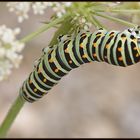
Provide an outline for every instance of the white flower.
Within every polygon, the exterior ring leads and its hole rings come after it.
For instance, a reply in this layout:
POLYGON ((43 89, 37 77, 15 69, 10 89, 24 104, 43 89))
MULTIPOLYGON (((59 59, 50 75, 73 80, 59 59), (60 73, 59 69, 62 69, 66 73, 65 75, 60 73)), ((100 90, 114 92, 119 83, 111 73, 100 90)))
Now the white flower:
POLYGON ((17 36, 20 32, 20 28, 16 28, 12 30, 12 29, 6 27, 6 25, 2 25, 1 27, 0 25, 0 81, 4 80, 6 78, 11 74, 12 70, 12 68, 18 68, 21 61, 23 57, 21 54, 20 54, 24 47, 24 44, 20 42, 16 39, 16 34, 17 36))
POLYGON ((16 28, 13 30, 14 34, 15 35, 19 34, 21 32, 20 28, 16 28))
POLYGON ((20 23, 24 21, 24 19, 28 19, 29 17, 29 13, 32 9, 33 11, 33 12, 35 15, 40 14, 40 15, 44 14, 46 9, 49 7, 51 7, 54 11, 56 13, 57 17, 61 17, 65 12, 66 14, 66 7, 70 7, 72 3, 73 2, 9 2, 7 3, 7 7, 8 7, 10 12, 14 12, 18 17, 18 22, 20 22, 20 23))
POLYGON ((25 19, 28 19, 28 13, 30 9, 31 2, 8 2, 7 5, 9 7, 9 11, 11 12, 15 12, 18 17, 18 21, 21 22, 25 19))
POLYGON ((55 4, 52 9, 53 9, 57 16, 58 17, 62 17, 62 15, 66 13, 65 7, 64 4, 57 2, 53 3, 55 4))
POLYGON ((23 56, 9 50, 8 52, 7 50, 6 57, 8 58, 15 68, 18 68, 21 61, 23 57, 23 56))
POLYGON ((15 41, 11 43, 12 47, 13 45, 12 50, 18 52, 19 53, 23 50, 24 46, 24 44, 19 42, 20 41, 15 41))
POLYGON ((47 7, 47 2, 34 2, 32 5, 33 10, 34 14, 42 14, 40 15, 44 14, 44 12, 47 7))
POLYGON ((2 41, 6 42, 4 43, 9 43, 13 41, 15 36, 14 35, 11 29, 6 29, 3 33, 3 35, 1 37, 2 41))
POLYGON ((0 61, 0 81, 1 81, 5 79, 7 79, 7 77, 11 74, 12 64, 7 60, 2 60, 4 61, 0 61))

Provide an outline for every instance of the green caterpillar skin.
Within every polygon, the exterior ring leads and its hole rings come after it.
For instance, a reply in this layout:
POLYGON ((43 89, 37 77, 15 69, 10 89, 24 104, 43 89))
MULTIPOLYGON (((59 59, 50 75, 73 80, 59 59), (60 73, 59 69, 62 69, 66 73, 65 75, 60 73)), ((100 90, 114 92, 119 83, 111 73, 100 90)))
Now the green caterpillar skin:
POLYGON ((23 99, 29 102, 33 102, 39 99, 48 93, 48 92, 53 86, 57 84, 62 77, 69 73, 72 69, 76 68, 85 63, 88 63, 92 61, 106 62, 113 65, 126 67, 127 66, 132 65, 140 61, 140 33, 139 28, 127 29, 122 32, 118 31, 107 31, 104 29, 100 29, 93 33, 91 33, 88 31, 80 31, 77 36, 73 37, 69 36, 63 36, 59 37, 59 43, 51 48, 51 47, 44 48, 43 54, 37 63, 27 79, 23 84, 20 91, 21 95, 23 99))

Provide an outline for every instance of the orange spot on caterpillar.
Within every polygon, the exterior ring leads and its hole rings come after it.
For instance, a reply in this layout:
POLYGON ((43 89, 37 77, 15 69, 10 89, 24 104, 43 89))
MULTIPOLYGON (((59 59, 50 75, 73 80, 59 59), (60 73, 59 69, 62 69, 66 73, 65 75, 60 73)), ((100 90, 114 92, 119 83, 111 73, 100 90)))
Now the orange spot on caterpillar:
POLYGON ((72 60, 69 60, 70 65, 72 62, 72 60))
POLYGON ((80 47, 81 48, 83 48, 83 44, 81 42, 80 47))
POLYGON ((114 35, 115 34, 111 34, 110 37, 113 37, 114 35))
POLYGON ((111 47, 107 44, 106 47, 107 48, 111 47))
POLYGON ((49 61, 51 64, 53 61, 53 59, 50 58, 49 61))
POLYGON ((121 52, 122 51, 122 47, 119 47, 118 50, 119 51, 121 52))
POLYGON ((93 47, 96 47, 98 45, 95 43, 93 43, 93 47))
POLYGON ((66 47, 65 52, 66 53, 68 53, 68 49, 66 47))
POLYGON ((48 80, 44 78, 43 81, 44 82, 46 82, 48 80))
POLYGON ((100 33, 95 36, 97 37, 101 37, 102 35, 102 33, 100 33))
POLYGON ((97 56, 95 52, 93 55, 95 58, 97 56))
POLYGON ((137 53, 136 56, 137 57, 140 55, 137 53))
POLYGON ((121 57, 119 57, 118 60, 121 61, 124 59, 121 57))
POLYGON ((29 84, 32 84, 32 81, 30 79, 29 84))
POLYGON ((35 92, 38 90, 35 88, 34 91, 35 92))
POLYGON ((112 37, 110 36, 114 36, 114 32, 112 32, 109 36, 112 37))
POLYGON ((38 73, 41 73, 41 71, 42 70, 38 69, 38 73))
POLYGON ((134 47, 133 50, 137 50, 137 47, 134 47))
POLYGON ((86 58, 87 56, 85 53, 82 57, 82 58, 86 58))
POLYGON ((55 71, 56 73, 60 70, 56 68, 55 71))

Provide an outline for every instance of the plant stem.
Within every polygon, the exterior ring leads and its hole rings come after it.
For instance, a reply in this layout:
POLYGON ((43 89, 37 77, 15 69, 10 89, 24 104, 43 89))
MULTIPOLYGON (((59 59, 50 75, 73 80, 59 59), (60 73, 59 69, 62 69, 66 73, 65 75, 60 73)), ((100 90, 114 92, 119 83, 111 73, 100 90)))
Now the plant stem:
POLYGON ((0 127, 0 138, 1 138, 5 137, 7 133, 15 119, 19 112, 23 106, 25 102, 19 95, 11 107, 8 113, 0 127))
POLYGON ((58 18, 54 20, 50 21, 50 23, 44 25, 37 30, 38 31, 33 32, 22 39, 20 41, 24 43, 25 43, 33 39, 39 35, 43 32, 52 27, 61 22, 67 17, 70 15, 66 14, 61 18, 58 18))
POLYGON ((137 25, 123 20, 121 19, 110 16, 102 14, 96 13, 94 13, 95 15, 108 19, 119 23, 122 24, 132 27, 136 27, 137 25))

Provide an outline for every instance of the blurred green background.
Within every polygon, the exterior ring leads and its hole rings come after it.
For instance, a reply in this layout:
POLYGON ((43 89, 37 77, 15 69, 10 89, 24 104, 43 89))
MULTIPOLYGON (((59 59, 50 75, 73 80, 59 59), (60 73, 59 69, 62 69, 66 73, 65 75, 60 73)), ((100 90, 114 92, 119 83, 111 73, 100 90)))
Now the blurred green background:
MULTIPOLYGON (((93 63, 83 65, 77 69, 72 71, 59 82, 50 92, 50 93, 40 100, 32 104, 26 103, 16 119, 7 136, 13 138, 17 137, 24 138, 29 137, 52 138, 56 137, 67 138, 91 137, 95 138, 104 137, 140 137, 140 63, 125 68, 113 66, 106 63, 93 62, 93 63)), ((32 69, 34 61, 40 57, 42 48, 48 45, 54 33, 55 29, 50 29, 35 39, 26 44, 23 54, 24 58, 19 68, 20 69, 14 69, 12 75, 6 80, 0 83, 0 123, 1 123, 11 105, 19 93, 19 89, 23 82, 28 76, 32 69)), ((10 28, 21 27, 21 33, 19 39, 34 31, 42 25, 42 21, 48 20, 52 14, 52 10, 48 9, 47 13, 42 16, 36 16, 31 13, 29 19, 20 24, 17 21, 17 17, 13 13, 9 13, 7 8, 2 4, 0 8, 0 25, 5 24, 10 28)), ((122 30, 126 28, 125 26, 105 20, 101 19, 103 23, 111 29, 122 30)), ((94 31, 93 27, 92 31, 94 31)))

